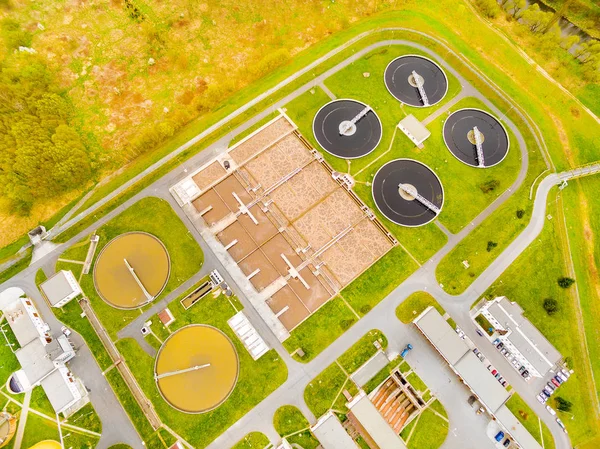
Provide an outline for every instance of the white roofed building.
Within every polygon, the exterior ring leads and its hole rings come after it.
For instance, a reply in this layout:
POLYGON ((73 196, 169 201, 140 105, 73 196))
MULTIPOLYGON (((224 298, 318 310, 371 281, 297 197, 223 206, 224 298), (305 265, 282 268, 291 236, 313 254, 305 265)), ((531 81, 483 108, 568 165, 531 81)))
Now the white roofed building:
POLYGON ((51 306, 59 308, 63 306, 73 299, 82 294, 82 289, 71 271, 62 270, 41 284, 40 288, 47 299, 51 306))

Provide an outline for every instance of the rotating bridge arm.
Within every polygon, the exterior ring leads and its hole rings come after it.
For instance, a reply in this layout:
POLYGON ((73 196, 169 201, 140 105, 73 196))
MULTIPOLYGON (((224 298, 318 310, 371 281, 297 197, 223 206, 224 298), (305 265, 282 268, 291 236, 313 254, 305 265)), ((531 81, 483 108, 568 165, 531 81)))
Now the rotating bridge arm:
POLYGON ((407 194, 415 198, 419 202, 437 215, 441 212, 439 208, 431 202, 418 193, 418 191, 413 186, 400 183, 399 188, 407 194))
POLYGON ((484 167, 485 165, 484 154, 482 144, 483 146, 483 141, 482 136, 480 132, 476 126, 473 129, 474 138, 477 152, 478 167, 484 167))
POLYGON ((424 89, 424 84, 422 81, 422 77, 419 76, 417 72, 413 70, 412 73, 413 78, 420 96, 425 106, 429 106, 430 104, 426 93, 424 89))

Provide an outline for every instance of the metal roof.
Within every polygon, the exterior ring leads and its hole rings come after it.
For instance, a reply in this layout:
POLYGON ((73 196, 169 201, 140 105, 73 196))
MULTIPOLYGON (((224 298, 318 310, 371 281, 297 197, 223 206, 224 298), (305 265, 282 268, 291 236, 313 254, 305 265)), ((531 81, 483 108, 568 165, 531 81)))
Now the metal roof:
POLYGON ((535 368, 543 376, 555 365, 561 360, 562 356, 534 325, 529 320, 523 316, 523 311, 517 303, 511 302, 505 297, 494 299, 494 303, 487 307, 487 311, 506 329, 510 329, 511 333, 507 338, 535 368))
POLYGON ((79 288, 78 284, 73 275, 70 271, 61 270, 39 286, 47 298, 51 305, 55 305, 69 296, 81 293, 81 289, 79 288))
POLYGON ((351 378, 357 386, 362 387, 368 382, 377 374, 391 362, 389 360, 383 351, 378 351, 375 355, 364 364, 354 373, 350 376, 351 378))
POLYGON ((495 413, 496 417, 498 421, 519 445, 523 449, 543 449, 540 445, 530 433, 523 426, 509 409, 504 405, 495 413))
POLYGON ((52 406, 57 413, 59 413, 76 399, 73 394, 67 383, 69 381, 64 378, 60 370, 56 370, 44 379, 41 384, 52 406))
POLYGON ((469 348, 466 344, 456 333, 454 329, 446 322, 438 311, 434 308, 430 307, 414 320, 415 324, 421 331, 425 335, 448 362, 449 364, 454 365, 463 357, 465 353, 469 352, 469 348))
POLYGON ((45 347, 42 342, 38 337, 22 348, 16 351, 15 354, 19 362, 29 381, 32 385, 37 383, 43 378, 56 369, 54 364, 47 352, 45 347))
POLYGON ((488 409, 494 413, 509 399, 510 394, 497 380, 473 352, 469 351, 454 367, 461 377, 476 394, 488 409))
POLYGON ((313 433, 321 444, 324 449, 358 449, 358 447, 352 438, 348 434, 339 420, 330 410, 328 413, 321 417, 311 429, 313 433))
POLYGON ((367 396, 363 393, 352 400, 348 405, 349 410, 360 423, 372 439, 380 448, 391 449, 407 449, 406 446, 390 426, 367 396))
POLYGON ((409 115, 398 123, 404 128, 420 143, 426 140, 432 133, 417 119, 412 115, 409 115))

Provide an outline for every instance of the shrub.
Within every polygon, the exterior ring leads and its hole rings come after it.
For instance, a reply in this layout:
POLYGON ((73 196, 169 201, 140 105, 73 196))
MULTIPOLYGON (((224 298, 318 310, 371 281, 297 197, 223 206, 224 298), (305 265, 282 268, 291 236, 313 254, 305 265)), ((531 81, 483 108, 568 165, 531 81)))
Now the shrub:
POLYGON ((568 288, 573 284, 575 283, 575 280, 569 277, 562 277, 558 279, 558 285, 563 288, 568 288))
POLYGON ((340 322, 340 326, 344 331, 348 329, 354 324, 354 320, 343 320, 340 322))
POLYGON ((486 17, 493 19, 497 17, 501 10, 496 0, 475 0, 475 5, 480 12, 486 17))
POLYGON ((570 412, 572 407, 572 402, 569 401, 559 396, 558 395, 555 399, 556 407, 559 410, 565 412, 570 412))
POLYGON ((524 216, 525 212, 523 209, 518 209, 516 212, 516 214, 517 218, 521 219, 524 216))
POLYGON ((543 302, 543 306, 548 315, 552 316, 553 315, 559 310, 559 305, 557 300, 552 298, 545 298, 543 302))
POLYGON ((500 185, 500 183, 498 180, 492 179, 479 186, 480 190, 485 194, 492 192, 497 189, 500 185))
POLYGON ((361 314, 365 315, 370 311, 372 307, 368 304, 366 304, 362 306, 359 311, 360 311, 361 314))
POLYGON ((492 249, 498 246, 498 242, 488 241, 487 246, 487 252, 491 252, 492 249))

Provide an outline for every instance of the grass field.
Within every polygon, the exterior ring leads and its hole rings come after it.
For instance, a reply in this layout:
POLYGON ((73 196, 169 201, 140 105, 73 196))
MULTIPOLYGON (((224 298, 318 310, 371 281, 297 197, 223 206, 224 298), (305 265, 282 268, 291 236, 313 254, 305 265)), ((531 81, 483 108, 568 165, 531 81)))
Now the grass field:
POLYGON ((346 399, 341 393, 343 389, 347 389, 352 395, 358 391, 356 386, 348 376, 375 354, 377 350, 373 343, 378 340, 384 350, 387 346, 387 339, 379 330, 372 330, 364 336, 327 368, 308 384, 304 392, 305 401, 315 416, 319 417, 326 413, 330 408, 344 414, 347 410, 345 406, 346 399))
POLYGON ((311 425, 298 408, 290 405, 285 405, 276 410, 273 419, 273 425, 280 436, 284 437, 308 428, 311 425))
POLYGON ((402 430, 402 437, 407 443, 408 449, 437 449, 442 445, 448 433, 448 422, 429 408, 424 411, 414 420, 414 424, 407 429, 402 430))
POLYGON ((204 447, 218 436, 285 381, 287 374, 286 366, 273 350, 262 356, 258 361, 254 361, 228 325, 227 320, 237 312, 224 295, 215 296, 209 295, 186 312, 178 301, 173 302, 170 308, 176 320, 169 328, 174 331, 186 325, 194 323, 205 323, 219 328, 232 340, 238 353, 240 369, 237 384, 228 400, 214 410, 200 415, 192 415, 176 411, 160 395, 154 379, 154 358, 145 353, 133 338, 117 341, 117 346, 147 397, 152 401, 158 414, 167 425, 197 448, 204 447))
POLYGON ((269 445, 269 441, 267 437, 263 434, 259 432, 252 432, 244 437, 244 438, 234 445, 231 449, 263 449, 269 445))
POLYGON ((549 429, 538 417, 535 413, 523 400, 518 394, 514 393, 506 404, 507 407, 515 416, 527 430, 538 442, 542 446, 547 449, 555 449, 555 444, 549 429))
MULTIPOLYGON (((168 250, 171 262, 171 271, 169 279, 165 288, 158 299, 163 298, 200 269, 203 263, 203 254, 201 249, 184 225, 166 201, 151 197, 139 201, 100 228, 96 232, 100 239, 94 260, 94 265, 103 247, 114 238, 123 233, 133 231, 143 231, 157 236, 164 244, 168 250)), ((102 300, 97 293, 94 287, 93 266, 89 274, 82 277, 80 283, 86 295, 90 299, 95 311, 113 339, 118 331, 139 315, 140 310, 122 310, 114 308, 102 300)), ((85 242, 90 240, 86 238, 63 253, 62 258, 74 260, 84 260, 87 253, 85 242)), ((60 260, 57 264, 57 270, 63 267, 75 270, 76 264, 69 263, 66 267, 60 260)))
POLYGON ((421 291, 420 292, 416 292, 407 297, 396 309, 396 315, 399 320, 406 324, 410 323, 426 309, 427 307, 432 306, 437 309, 440 314, 444 315, 445 311, 439 304, 431 294, 421 291))
POLYGON ((561 388, 560 395, 573 403, 572 415, 561 416, 568 429, 571 440, 574 446, 584 443, 597 435, 598 421, 595 410, 596 397, 590 371, 589 359, 583 346, 583 331, 578 321, 576 309, 577 301, 574 288, 563 289, 558 286, 557 279, 565 275, 566 269, 564 257, 569 257, 565 252, 561 232, 562 223, 556 205, 556 192, 552 191, 549 197, 547 213, 554 218, 546 221, 544 229, 538 238, 490 288, 484 295, 489 298, 503 295, 516 302, 524 309, 525 314, 562 354, 576 373, 561 388), (559 304, 559 311, 551 316, 547 314, 542 305, 545 298, 555 298, 559 304))

